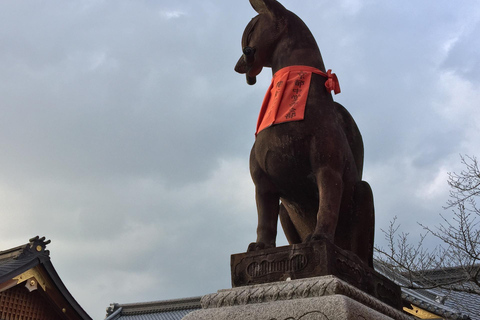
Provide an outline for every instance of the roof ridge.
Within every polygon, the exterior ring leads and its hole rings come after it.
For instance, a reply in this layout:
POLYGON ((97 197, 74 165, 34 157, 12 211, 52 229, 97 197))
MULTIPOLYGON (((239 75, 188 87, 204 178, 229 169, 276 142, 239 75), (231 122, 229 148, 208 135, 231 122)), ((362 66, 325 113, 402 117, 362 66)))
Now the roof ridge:
POLYGON ((17 259, 22 256, 26 254, 33 253, 37 254, 42 253, 49 255, 49 251, 45 248, 52 240, 44 240, 47 238, 43 237, 36 236, 36 237, 29 239, 29 242, 25 244, 12 248, 6 250, 0 251, 0 259, 4 259, 11 258, 17 259))
MULTIPOLYGON (((57 304, 59 300, 64 300, 81 319, 88 320, 92 319, 78 303, 68 290, 56 271, 50 259, 50 252, 45 248, 51 241, 42 237, 36 236, 30 239, 28 243, 24 245, 0 252, 0 283, 13 280, 16 276, 24 275, 31 276, 30 270, 37 272, 33 276, 46 277, 54 289, 52 292, 53 295, 57 289, 60 295, 58 300, 51 298, 52 303, 57 304)), ((47 296, 51 290, 46 290, 47 296)), ((22 282, 29 278, 23 278, 22 282)))
POLYGON ((45 237, 39 238, 41 237, 37 236, 30 239, 28 243, 6 250, 0 251, 0 264, 3 264, 15 261, 31 261, 38 258, 41 262, 50 259, 50 254, 49 250, 46 250, 46 246, 52 241, 48 240, 45 241, 45 237))
POLYGON ((21 258, 25 255, 34 254, 39 254, 49 256, 50 253, 49 250, 46 250, 46 246, 51 243, 51 240, 46 240, 45 242, 46 237, 42 237, 36 236, 36 237, 29 239, 29 243, 26 244, 25 247, 23 251, 17 258, 21 258))
POLYGON ((28 245, 29 244, 26 244, 19 246, 5 250, 0 251, 0 260, 2 259, 17 258, 25 249, 28 245))
POLYGON ((149 313, 161 311, 172 311, 184 309, 197 309, 201 307, 200 301, 201 297, 199 296, 197 297, 192 297, 188 298, 176 299, 157 301, 138 303, 124 304, 116 304, 116 306, 122 308, 122 314, 126 315, 130 314, 149 313))

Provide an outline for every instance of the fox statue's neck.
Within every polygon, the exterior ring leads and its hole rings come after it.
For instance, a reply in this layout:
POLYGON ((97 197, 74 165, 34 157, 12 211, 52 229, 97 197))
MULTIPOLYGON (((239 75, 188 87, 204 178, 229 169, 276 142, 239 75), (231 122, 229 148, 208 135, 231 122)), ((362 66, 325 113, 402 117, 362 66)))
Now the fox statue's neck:
POLYGON ((290 18, 287 26, 283 32, 285 33, 281 38, 280 36, 271 60, 271 65, 273 74, 277 71, 285 67, 295 65, 304 65, 316 68, 324 72, 326 71, 320 51, 316 42, 311 32, 301 19, 297 17, 292 13, 293 17, 290 18))

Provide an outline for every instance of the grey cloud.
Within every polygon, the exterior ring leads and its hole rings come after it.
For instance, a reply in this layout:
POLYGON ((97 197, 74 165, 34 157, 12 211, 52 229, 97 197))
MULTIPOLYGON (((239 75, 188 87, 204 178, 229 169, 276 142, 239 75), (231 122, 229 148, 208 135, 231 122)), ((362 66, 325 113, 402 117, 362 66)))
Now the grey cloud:
MULTIPOLYGON (((255 240, 256 217, 253 190, 248 171, 248 158, 259 108, 272 73, 266 68, 253 87, 232 70, 241 53, 240 38, 246 25, 255 14, 248 1, 236 3, 225 1, 110 1, 33 3, 21 1, 0 4, 0 111, 0 206, 2 245, 18 245, 37 234, 53 239, 50 248, 54 265, 71 292, 95 319, 103 318, 104 309, 111 302, 131 302, 199 295, 229 286, 229 254, 245 251, 248 243, 255 240)), ((435 224, 449 191, 441 174, 459 169, 458 153, 479 153, 474 134, 479 120, 474 111, 480 97, 478 79, 471 72, 478 63, 473 38, 478 28, 473 8, 479 8, 475 0, 460 4, 444 1, 432 3, 404 2, 400 4, 377 1, 305 1, 283 0, 284 5, 304 19, 316 36, 327 67, 338 74, 343 92, 335 98, 353 114, 365 139, 365 178, 373 187, 377 216, 377 243, 382 244, 381 228, 386 228, 393 215, 413 234, 421 232, 415 221, 435 224), (444 46, 457 37, 447 51, 444 46)))

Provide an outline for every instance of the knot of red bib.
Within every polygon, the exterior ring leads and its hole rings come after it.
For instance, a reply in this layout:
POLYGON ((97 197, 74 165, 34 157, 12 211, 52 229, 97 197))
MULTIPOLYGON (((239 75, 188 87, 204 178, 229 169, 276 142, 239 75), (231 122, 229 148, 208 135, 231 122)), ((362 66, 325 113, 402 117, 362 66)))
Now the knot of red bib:
POLYGON ((335 73, 332 73, 332 71, 330 68, 327 72, 326 77, 327 75, 327 79, 325 83, 325 87, 326 87, 328 91, 334 91, 335 94, 337 94, 341 92, 339 84, 338 79, 335 73))

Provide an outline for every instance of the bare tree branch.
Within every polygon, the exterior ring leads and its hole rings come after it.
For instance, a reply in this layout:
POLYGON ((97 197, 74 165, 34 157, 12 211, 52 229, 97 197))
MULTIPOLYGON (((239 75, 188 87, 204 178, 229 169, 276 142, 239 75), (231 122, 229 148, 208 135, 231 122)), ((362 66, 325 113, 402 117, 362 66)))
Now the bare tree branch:
MULTIPOLYGON (((387 248, 375 247, 376 254, 375 259, 391 270, 409 280, 402 287, 413 289, 440 289, 446 292, 461 292, 480 296, 480 210, 477 206, 476 200, 480 197, 480 171, 477 158, 468 156, 460 156, 464 169, 459 173, 448 173, 448 184, 451 188, 448 200, 444 209, 450 209, 452 214, 448 217, 440 214, 441 222, 437 227, 420 224, 426 232, 420 236, 420 240, 415 244, 411 244, 408 233, 401 232, 395 216, 391 222, 388 229, 383 231, 387 244, 387 248), (440 240, 442 244, 432 249, 424 246, 426 237, 433 237, 440 240), (456 270, 453 275, 451 270, 456 270)), ((469 310, 467 306, 458 306, 465 308, 462 310, 469 310)))

